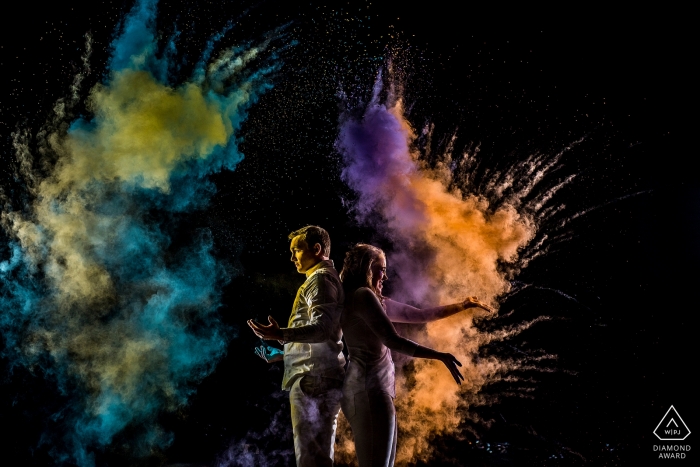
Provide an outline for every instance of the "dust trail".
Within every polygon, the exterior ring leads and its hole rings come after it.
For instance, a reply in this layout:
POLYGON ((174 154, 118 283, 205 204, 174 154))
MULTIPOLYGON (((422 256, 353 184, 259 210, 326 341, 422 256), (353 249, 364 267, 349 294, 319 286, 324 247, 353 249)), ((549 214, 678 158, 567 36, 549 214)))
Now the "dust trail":
MULTIPOLYGON (((427 162, 427 148, 422 154, 417 143, 418 136, 404 115, 402 95, 393 84, 389 87, 386 100, 382 102, 383 76, 376 80, 372 99, 359 118, 355 108, 342 114, 336 147, 344 161, 343 179, 358 195, 349 207, 360 223, 373 228, 391 243, 387 264, 394 275, 392 282, 394 299, 428 305, 454 303, 474 294, 497 308, 498 298, 509 291, 511 280, 526 263, 523 254, 528 246, 532 257, 545 239, 537 240, 537 225, 543 218, 563 208, 550 203, 554 194, 572 180, 572 176, 547 189, 540 188, 545 176, 559 168, 562 155, 584 139, 576 142, 554 155, 536 154, 504 171, 491 171, 480 186, 475 184, 475 169, 478 165, 477 150, 458 156, 453 154, 454 138, 447 143, 447 150, 432 167, 427 162)), ((431 361, 415 360, 411 378, 397 381, 397 408, 401 435, 396 464, 401 465, 431 458, 430 438, 436 435, 456 435, 463 417, 474 417, 467 409, 472 406, 494 403, 493 396, 485 396, 480 390, 486 385, 503 379, 515 369, 540 369, 530 357, 512 360, 478 356, 479 348, 488 343, 507 340, 548 317, 543 317, 499 332, 484 332, 474 326, 474 320, 485 318, 484 312, 464 313, 428 325, 421 342, 452 353, 463 363, 464 383, 459 388, 444 367, 431 361)), ((344 435, 339 457, 343 462, 352 459, 352 445, 344 435)), ((422 135, 430 141, 432 128, 427 125, 422 135)))
POLYGON ((287 403, 289 392, 281 391, 272 395, 272 402, 270 406, 274 404, 277 408, 271 416, 269 426, 259 432, 249 431, 243 439, 234 439, 226 450, 217 458, 216 467, 271 467, 295 465, 295 454, 293 448, 279 449, 280 441, 286 438, 287 444, 291 446, 293 442, 291 434, 289 414, 290 409, 287 403))
MULTIPOLYGON (((53 380, 69 402, 54 418, 55 431, 47 434, 56 462, 93 466, 96 452, 104 449, 127 428, 135 434, 129 445, 134 457, 142 456, 169 445, 172 437, 158 425, 158 414, 185 406, 197 383, 212 371, 233 333, 222 324, 218 315, 222 286, 230 279, 226 265, 213 256, 209 231, 188 231, 187 214, 205 208, 216 189, 207 175, 223 170, 233 170, 243 157, 237 146, 239 130, 248 110, 270 86, 269 77, 280 65, 274 54, 264 52, 269 39, 259 47, 225 49, 211 61, 212 43, 194 77, 175 87, 167 84, 176 43, 171 41, 158 56, 155 30, 156 0, 139 0, 127 16, 115 41, 106 79, 90 90, 87 105, 91 116, 71 121, 71 107, 78 102, 82 75, 75 78, 70 97, 55 105, 55 115, 33 141, 28 132, 16 132, 14 142, 18 174, 24 182, 27 195, 22 203, 3 195, 2 223, 8 240, 0 244, 0 326, 5 344, 3 355, 15 366, 24 366, 53 380)), ((83 61, 87 69, 90 45, 83 61)))
POLYGON ((638 192, 627 194, 617 198, 613 199, 593 207, 586 209, 575 214, 565 219, 560 223, 559 227, 560 229, 564 227, 569 223, 574 220, 591 212, 615 203, 621 201, 625 200, 632 197, 653 192, 653 190, 644 190, 638 192))

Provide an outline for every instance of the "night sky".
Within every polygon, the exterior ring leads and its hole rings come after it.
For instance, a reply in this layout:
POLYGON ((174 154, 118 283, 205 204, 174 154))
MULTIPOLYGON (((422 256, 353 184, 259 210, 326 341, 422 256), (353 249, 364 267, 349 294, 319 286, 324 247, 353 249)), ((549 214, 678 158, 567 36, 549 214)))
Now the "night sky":
MULTIPOLYGON (((318 224, 330 231, 333 259, 339 269, 348 246, 364 241, 391 248, 383 234, 357 223, 346 207, 354 195, 341 178, 343 162, 334 145, 343 104, 340 95, 360 108, 369 100, 377 71, 391 61, 401 82, 409 120, 417 130, 433 124, 432 155, 441 151, 454 135, 454 154, 480 149, 476 183, 534 154, 553 155, 565 150, 559 170, 543 183, 549 188, 570 175, 577 175, 551 201, 565 207, 538 230, 550 234, 550 249, 512 279, 517 292, 501 299, 501 317, 478 324, 489 330, 545 316, 551 317, 507 341, 484 347, 482 354, 506 358, 541 349, 558 357, 545 371, 530 371, 519 384, 497 383, 483 389, 496 403, 471 408, 482 422, 464 422, 460 436, 434 438, 439 453, 425 465, 642 466, 657 462, 652 431, 672 404, 692 431, 700 418, 691 397, 693 296, 700 257, 700 183, 692 167, 691 124, 696 123, 689 12, 672 10, 611 12, 607 10, 462 7, 454 10, 451 2, 434 1, 417 8, 383 2, 235 2, 213 1, 161 1, 156 26, 162 43, 178 30, 177 76, 188 76, 207 39, 234 20, 234 25, 221 42, 225 46, 261 41, 270 30, 284 28, 275 42, 283 66, 270 79, 275 86, 253 105, 239 135, 244 160, 235 169, 210 176, 218 189, 208 208, 187 214, 173 238, 173 249, 204 230, 211 232, 216 257, 226 261, 230 280, 224 288, 220 316, 231 338, 225 354, 183 408, 159 414, 158 423, 174 437, 169 447, 136 457, 130 444, 140 428, 128 426, 106 449, 95 451, 97 466, 216 465, 232 443, 258 453, 293 449, 286 394, 280 391, 281 365, 267 365, 252 353, 259 341, 244 323, 248 318, 286 320, 297 288, 303 280, 289 262, 287 233, 306 224, 318 224), (264 432, 274 418, 279 429, 264 432)), ((133 4, 116 0, 86 4, 70 1, 40 7, 25 1, 3 16, 0 43, 0 184, 11 199, 21 198, 22 182, 14 176, 13 131, 38 132, 58 98, 65 97, 80 66, 87 32, 93 37, 90 71, 80 92, 83 100, 92 86, 104 80, 115 28, 133 4)), ((52 416, 64 408, 65 398, 43 371, 10 366, 6 354, 0 362, 0 425, 5 428, 0 445, 9 465, 54 465, 47 433, 60 429, 52 416)), ((90 112, 79 103, 77 116, 90 112)), ((683 462, 693 462, 693 450, 683 462)))

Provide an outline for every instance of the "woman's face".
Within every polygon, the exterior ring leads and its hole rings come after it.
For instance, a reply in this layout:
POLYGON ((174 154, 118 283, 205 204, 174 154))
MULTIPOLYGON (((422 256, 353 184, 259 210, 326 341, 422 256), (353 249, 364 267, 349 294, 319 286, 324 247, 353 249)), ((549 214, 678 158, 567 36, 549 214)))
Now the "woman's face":
POLYGON ((382 255, 379 259, 373 263, 371 268, 372 272, 372 287, 376 290, 381 294, 384 280, 388 280, 386 273, 387 266, 385 257, 382 255))

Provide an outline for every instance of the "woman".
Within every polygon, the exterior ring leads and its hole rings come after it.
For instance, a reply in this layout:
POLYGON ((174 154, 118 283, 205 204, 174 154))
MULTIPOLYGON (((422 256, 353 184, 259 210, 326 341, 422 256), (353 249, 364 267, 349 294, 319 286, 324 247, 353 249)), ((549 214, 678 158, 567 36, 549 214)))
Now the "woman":
POLYGON ((473 296, 459 304, 421 310, 384 298, 381 293, 383 283, 386 279, 386 259, 382 250, 368 244, 357 244, 347 254, 340 274, 345 294, 345 304, 341 319, 341 324, 350 359, 344 382, 341 407, 352 428, 360 467, 389 467, 394 465, 396 449, 396 418, 393 400, 395 396, 394 379, 394 367, 390 349, 417 358, 437 359, 443 362, 457 383, 461 384, 463 377, 457 368, 461 363, 451 354, 437 351, 417 344, 398 335, 391 322, 426 322, 442 318, 471 307, 480 307, 492 311, 473 296))

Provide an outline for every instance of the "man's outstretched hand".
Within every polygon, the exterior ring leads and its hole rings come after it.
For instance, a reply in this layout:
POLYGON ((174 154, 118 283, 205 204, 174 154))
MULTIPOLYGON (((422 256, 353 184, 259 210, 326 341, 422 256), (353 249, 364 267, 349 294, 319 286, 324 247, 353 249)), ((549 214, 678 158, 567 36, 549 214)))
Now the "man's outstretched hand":
POLYGON ((263 345, 255 348, 255 352, 260 358, 264 360, 268 363, 271 363, 283 360, 284 355, 283 351, 274 347, 269 346, 263 343, 263 345))
POLYGON ((270 316, 268 316, 269 325, 260 324, 252 320, 248 320, 247 323, 258 337, 262 339, 269 340, 282 340, 283 338, 282 332, 277 322, 270 316))

